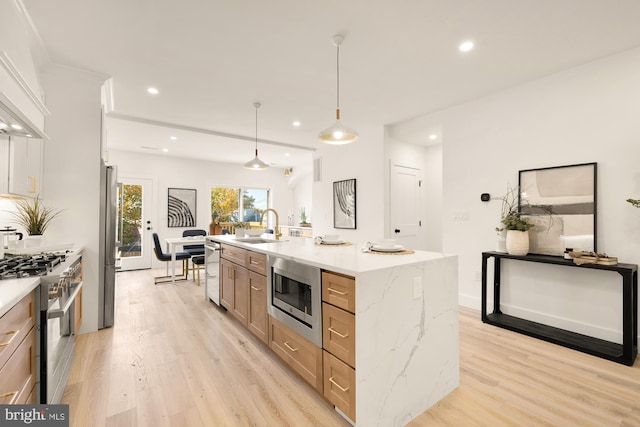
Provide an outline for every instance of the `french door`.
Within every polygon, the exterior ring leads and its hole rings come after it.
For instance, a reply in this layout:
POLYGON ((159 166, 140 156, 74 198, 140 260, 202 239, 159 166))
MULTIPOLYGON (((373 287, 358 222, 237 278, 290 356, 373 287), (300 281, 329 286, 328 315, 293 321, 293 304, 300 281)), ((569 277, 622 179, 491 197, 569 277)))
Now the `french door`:
POLYGON ((151 268, 153 248, 152 239, 152 223, 151 214, 153 181, 149 179, 127 178, 119 178, 118 193, 118 220, 116 229, 117 254, 119 260, 120 270, 128 270, 147 269, 151 268))

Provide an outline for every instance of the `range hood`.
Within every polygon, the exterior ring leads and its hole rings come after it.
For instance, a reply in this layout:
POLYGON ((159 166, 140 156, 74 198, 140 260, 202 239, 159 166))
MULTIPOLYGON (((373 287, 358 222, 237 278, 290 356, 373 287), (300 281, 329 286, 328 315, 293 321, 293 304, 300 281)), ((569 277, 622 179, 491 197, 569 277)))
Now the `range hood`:
POLYGON ((0 92, 0 135, 5 135, 26 137, 33 138, 40 138, 45 140, 49 140, 48 136, 35 125, 23 114, 17 108, 4 93, 0 92))

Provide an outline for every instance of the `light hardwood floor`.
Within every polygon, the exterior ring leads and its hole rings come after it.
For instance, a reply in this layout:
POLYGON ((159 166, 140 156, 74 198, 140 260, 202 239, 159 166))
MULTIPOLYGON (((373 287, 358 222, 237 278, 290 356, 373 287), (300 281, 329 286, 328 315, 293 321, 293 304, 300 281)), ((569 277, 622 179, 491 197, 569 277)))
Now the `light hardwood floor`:
MULTIPOLYGON (((190 281, 159 285, 153 285, 153 275, 161 271, 118 272, 116 320, 113 328, 77 337, 76 358, 63 399, 70 406, 71 426, 349 426, 314 390, 294 374, 264 345, 223 311, 203 298, 204 289, 190 281)), ((478 311, 460 308, 460 387, 410 423, 412 427, 433 426, 640 426, 640 358, 631 368, 481 323, 478 311)))

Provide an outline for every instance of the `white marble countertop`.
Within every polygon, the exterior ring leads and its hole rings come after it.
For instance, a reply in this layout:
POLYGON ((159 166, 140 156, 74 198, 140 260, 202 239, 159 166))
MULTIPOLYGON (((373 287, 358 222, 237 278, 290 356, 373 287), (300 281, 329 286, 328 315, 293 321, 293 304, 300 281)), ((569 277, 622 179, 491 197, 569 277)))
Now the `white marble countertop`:
POLYGON ((7 312, 16 304, 37 287, 40 283, 40 277, 32 277, 28 278, 14 279, 0 280, 0 317, 4 315, 7 312))
MULTIPOLYGON (((386 269, 401 266, 405 266, 428 261, 445 258, 452 256, 447 254, 415 250, 414 254, 389 254, 365 253, 361 250, 366 244, 351 242, 351 245, 321 245, 315 244, 313 239, 298 237, 286 237, 282 240, 271 243, 249 243, 238 241, 234 235, 207 236, 207 240, 230 244, 257 252, 281 257, 348 275, 355 276, 360 273, 386 269)), ((267 234, 260 238, 264 240, 272 239, 267 234)))

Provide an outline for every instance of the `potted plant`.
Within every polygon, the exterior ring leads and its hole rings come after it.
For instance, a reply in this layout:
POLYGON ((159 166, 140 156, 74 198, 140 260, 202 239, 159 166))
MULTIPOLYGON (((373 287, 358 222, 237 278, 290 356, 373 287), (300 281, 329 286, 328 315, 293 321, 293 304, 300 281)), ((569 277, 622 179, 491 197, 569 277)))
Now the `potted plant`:
POLYGON ((31 241, 38 241, 32 244, 27 243, 27 246, 38 246, 41 244, 42 236, 52 220, 60 214, 61 210, 56 210, 45 205, 37 195, 34 199, 18 199, 16 202, 16 211, 11 212, 17 223, 23 227, 28 234, 31 241))
POLYGON ((505 240, 506 252, 513 255, 527 255, 529 248, 529 237, 528 230, 534 226, 527 219, 522 217, 518 207, 518 188, 508 187, 507 193, 499 199, 502 201, 501 220, 502 227, 496 227, 496 231, 501 233, 506 231, 506 236, 505 240))
POLYGON ((307 218, 306 212, 304 207, 303 206, 300 210, 300 216, 299 214, 300 219, 300 223, 299 225, 303 227, 308 227, 311 225, 308 221, 308 216, 307 218))
POLYGON ((248 226, 249 225, 245 222, 238 221, 233 223, 236 237, 244 237, 245 233, 245 230, 248 226))

